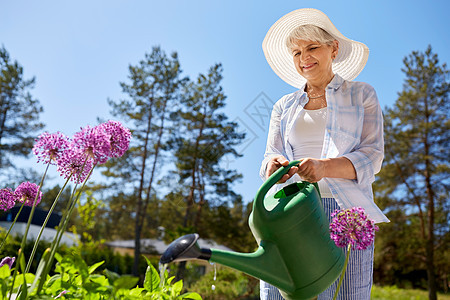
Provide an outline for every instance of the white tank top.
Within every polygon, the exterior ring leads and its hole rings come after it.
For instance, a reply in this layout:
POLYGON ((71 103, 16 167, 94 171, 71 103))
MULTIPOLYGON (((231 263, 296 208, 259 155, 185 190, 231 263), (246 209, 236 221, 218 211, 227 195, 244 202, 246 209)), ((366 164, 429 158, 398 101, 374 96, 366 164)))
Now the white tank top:
MULTIPOLYGON (((316 110, 312 110, 302 109, 289 135, 289 142, 293 149, 294 160, 308 157, 320 159, 324 140, 327 116, 327 107, 316 110)), ((322 198, 329 198, 333 196, 326 182, 323 179, 318 182, 320 191, 322 198)))

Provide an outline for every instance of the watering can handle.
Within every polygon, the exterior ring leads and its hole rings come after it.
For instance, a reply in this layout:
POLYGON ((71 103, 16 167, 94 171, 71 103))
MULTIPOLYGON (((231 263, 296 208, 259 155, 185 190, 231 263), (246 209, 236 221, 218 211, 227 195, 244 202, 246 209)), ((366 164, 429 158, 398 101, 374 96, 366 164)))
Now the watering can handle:
MULTIPOLYGON (((293 160, 286 166, 282 166, 271 175, 263 184, 258 191, 255 197, 255 201, 254 206, 257 202, 261 202, 264 200, 265 196, 272 186, 276 184, 283 176, 283 175, 287 174, 291 167, 296 166, 297 166, 302 162, 299 160, 293 160)), ((316 187, 316 189, 320 197, 320 193, 317 182, 312 184, 316 187)))

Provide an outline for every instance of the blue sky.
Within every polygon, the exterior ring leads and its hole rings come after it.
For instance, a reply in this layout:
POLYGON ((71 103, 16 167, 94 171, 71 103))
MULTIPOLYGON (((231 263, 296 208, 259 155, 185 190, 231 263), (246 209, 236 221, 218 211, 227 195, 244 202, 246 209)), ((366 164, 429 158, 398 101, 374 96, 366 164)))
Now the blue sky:
MULTIPOLYGON (((285 83, 274 74, 265 60, 261 47, 262 40, 272 24, 283 15, 298 8, 311 7, 319 9, 326 13, 338 29, 347 37, 364 43, 371 49, 368 63, 356 80, 367 82, 374 86, 383 107, 392 105, 402 87, 404 77, 401 71, 403 58, 414 50, 424 51, 430 44, 443 62, 450 62, 449 1, 404 1, 400 0, 360 1, 290 1, 245 1, 241 0, 217 1, 142 1, 83 1, 0 1, 0 42, 23 67, 27 78, 36 76, 36 85, 31 94, 39 99, 45 110, 42 116, 47 132, 61 131, 70 135, 86 124, 95 125, 97 116, 106 119, 110 117, 106 98, 118 99, 124 96, 118 83, 127 79, 129 64, 137 64, 153 46, 159 45, 167 52, 177 51, 184 74, 194 78, 215 63, 222 63, 224 68, 223 88, 228 98, 225 113, 239 124, 242 132, 246 132, 248 137, 239 150, 244 157, 225 163, 231 168, 235 168, 243 174, 243 181, 235 185, 235 190, 243 195, 245 201, 250 201, 261 184, 258 174, 265 147, 268 122, 268 106, 285 94, 293 92, 294 88, 285 83)), ((31 157, 29 165, 36 161, 31 157)))

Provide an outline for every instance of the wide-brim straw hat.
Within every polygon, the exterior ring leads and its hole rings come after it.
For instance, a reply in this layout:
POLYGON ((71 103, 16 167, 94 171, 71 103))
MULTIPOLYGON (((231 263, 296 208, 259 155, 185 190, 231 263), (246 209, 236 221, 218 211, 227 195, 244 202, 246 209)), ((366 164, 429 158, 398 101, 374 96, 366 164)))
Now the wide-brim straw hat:
POLYGON ((332 64, 332 71, 346 80, 354 80, 363 69, 367 61, 369 53, 369 49, 365 44, 349 39, 342 35, 325 14, 317 9, 305 8, 293 11, 283 16, 270 28, 265 37, 262 46, 266 59, 273 70, 280 78, 289 84, 297 88, 301 88, 307 80, 297 72, 293 61, 293 57, 286 45, 286 40, 290 33, 298 26, 310 24, 321 28, 334 37, 339 43, 339 49, 338 54, 332 64))

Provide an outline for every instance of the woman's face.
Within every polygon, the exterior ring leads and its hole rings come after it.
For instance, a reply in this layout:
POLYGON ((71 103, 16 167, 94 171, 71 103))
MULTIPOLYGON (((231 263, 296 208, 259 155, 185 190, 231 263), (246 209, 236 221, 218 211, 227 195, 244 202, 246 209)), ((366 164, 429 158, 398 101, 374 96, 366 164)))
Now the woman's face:
POLYGON ((322 79, 328 79, 333 76, 332 69, 332 65, 333 57, 337 56, 338 44, 335 40, 333 45, 322 44, 312 41, 298 40, 295 47, 292 49, 293 59, 297 72, 308 81, 319 81, 322 79))

